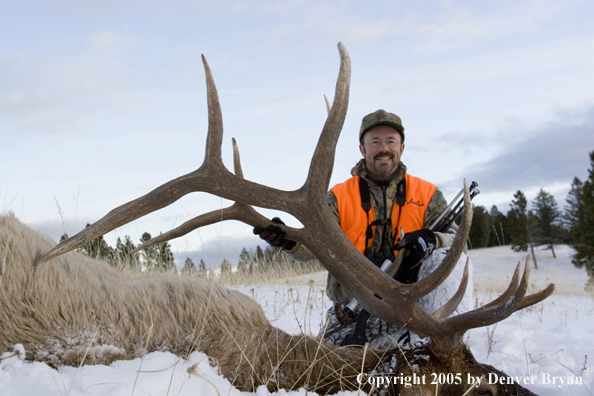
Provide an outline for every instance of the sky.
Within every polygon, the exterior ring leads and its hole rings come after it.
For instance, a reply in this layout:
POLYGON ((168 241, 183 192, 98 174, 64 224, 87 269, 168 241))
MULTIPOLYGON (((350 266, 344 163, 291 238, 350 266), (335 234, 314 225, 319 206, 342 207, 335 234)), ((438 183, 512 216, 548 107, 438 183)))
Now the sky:
MULTIPOLYGON (((402 159, 411 174, 435 183, 450 201, 460 189, 464 178, 478 181, 481 192, 474 203, 507 211, 514 192, 521 189, 531 201, 541 188, 553 194, 562 209, 573 177, 588 178, 589 153, 594 150, 594 1, 485 1, 376 1, 369 4, 353 1, 150 1, 74 0, 0 1, 0 210, 14 213, 33 228, 58 240, 63 233, 72 235, 116 207, 146 193, 169 180, 197 169, 202 164, 207 125, 206 89, 201 54, 208 60, 217 86, 224 119, 223 161, 232 170, 231 136, 238 140, 245 179, 284 190, 295 190, 303 184, 326 114, 323 94, 332 99, 339 67, 338 42, 345 44, 352 62, 349 109, 337 149, 331 185, 346 180, 359 157, 358 132, 362 117, 382 107, 401 116, 406 132, 406 146, 402 159)), ((253 247, 260 241, 251 234, 251 227, 234 221, 212 225, 171 242, 177 259, 208 257, 210 262, 225 257, 235 260, 242 246, 253 247)), ((170 206, 107 234, 108 243, 127 234, 137 241, 145 230, 155 235, 175 227, 197 215, 228 206, 232 203, 203 193, 191 193, 170 206)), ((279 214, 289 225, 300 225, 289 215, 261 210, 268 218, 279 214)))

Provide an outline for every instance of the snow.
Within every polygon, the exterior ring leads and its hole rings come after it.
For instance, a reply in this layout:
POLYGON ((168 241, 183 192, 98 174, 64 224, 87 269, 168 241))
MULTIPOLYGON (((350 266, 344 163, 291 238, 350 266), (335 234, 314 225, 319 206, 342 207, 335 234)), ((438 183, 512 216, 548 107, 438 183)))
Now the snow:
MULTIPOLYGON (((556 246, 557 259, 553 259, 550 251, 539 249, 537 255, 539 270, 532 268, 530 276, 530 288, 535 290, 545 288, 551 281, 557 285, 555 293, 544 302, 516 313, 507 319, 489 327, 475 329, 466 334, 465 340, 478 361, 488 363, 514 377, 532 377, 535 384, 524 385, 537 394, 543 396, 592 396, 594 392, 594 376, 590 367, 594 358, 594 297, 583 289, 588 279, 584 270, 575 268, 570 262, 571 249, 566 246, 556 246), (580 378, 584 384, 567 384, 568 379, 575 381, 580 378)), ((108 366, 60 367, 57 371, 42 363, 21 360, 25 352, 21 345, 15 345, 13 352, 5 352, 0 358, 0 396, 19 395, 53 396, 60 395, 248 395, 237 390, 208 363, 208 356, 194 351, 187 360, 166 352, 154 352, 130 361, 118 361, 108 366)), ((235 287, 257 301, 263 308, 272 324, 290 333, 306 332, 315 336, 326 320, 325 310, 331 305, 324 293, 324 274, 305 277, 313 279, 309 286, 301 278, 290 283, 235 287)), ((516 253, 504 247, 468 251, 473 263, 475 292, 477 303, 483 304, 491 300, 506 288, 518 261, 525 259, 527 253, 516 253)), ((287 392, 282 390, 273 395, 306 395, 304 390, 287 392)), ((263 386, 251 394, 261 396, 270 394, 263 386)), ((356 395, 358 392, 345 392, 340 395, 356 395)))

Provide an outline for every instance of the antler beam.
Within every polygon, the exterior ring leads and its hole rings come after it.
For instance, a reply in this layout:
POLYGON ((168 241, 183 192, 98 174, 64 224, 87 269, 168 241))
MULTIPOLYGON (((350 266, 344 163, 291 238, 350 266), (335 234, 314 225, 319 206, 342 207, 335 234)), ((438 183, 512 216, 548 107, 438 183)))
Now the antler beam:
POLYGON ((446 349, 459 344, 464 330, 502 320, 517 310, 540 301, 552 293, 553 285, 536 294, 525 297, 529 271, 527 267, 519 285, 516 276, 508 292, 487 306, 461 315, 445 319, 457 306, 465 288, 466 276, 454 298, 434 314, 424 311, 416 301, 433 290, 449 276, 464 249, 472 219, 472 212, 466 180, 464 198, 464 217, 454 242, 442 264, 427 277, 414 284, 401 284, 367 260, 345 236, 327 206, 326 195, 333 166, 336 144, 346 116, 348 102, 351 66, 348 54, 343 45, 339 43, 340 69, 333 102, 312 158, 306 181, 300 189, 293 191, 282 191, 243 179, 237 147, 234 140, 235 175, 226 169, 221 159, 221 146, 223 131, 222 115, 217 92, 210 68, 203 56, 207 86, 208 108, 208 130, 204 162, 197 170, 170 181, 141 197, 114 209, 101 219, 74 236, 61 243, 41 258, 45 261, 73 250, 118 227, 171 204, 188 193, 201 191, 234 201, 231 207, 199 216, 150 242, 152 244, 180 236, 198 227, 228 219, 236 219, 253 226, 261 226, 270 222, 253 209, 252 205, 287 212, 296 217, 305 227, 298 229, 281 225, 288 237, 306 245, 337 280, 345 286, 369 313, 388 322, 406 326, 418 333, 428 335, 435 341, 438 349, 446 349))

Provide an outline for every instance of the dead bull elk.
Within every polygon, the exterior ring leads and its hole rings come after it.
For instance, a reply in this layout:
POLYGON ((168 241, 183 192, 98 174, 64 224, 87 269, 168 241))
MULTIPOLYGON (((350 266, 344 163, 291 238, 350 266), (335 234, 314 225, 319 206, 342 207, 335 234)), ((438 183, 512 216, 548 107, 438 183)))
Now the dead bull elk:
MULTIPOLYGON (((545 299, 553 292, 554 284, 535 294, 526 296, 529 274, 528 264, 521 279, 519 265, 507 290, 494 301, 475 310, 450 317, 461 299, 467 283, 467 268, 459 290, 443 307, 433 313, 422 310, 417 301, 440 285, 452 271, 464 248, 472 218, 467 186, 465 196, 465 214, 454 243, 441 265, 425 278, 412 285, 401 284, 373 265, 349 242, 328 210, 326 197, 333 165, 335 148, 346 115, 350 80, 350 59, 343 45, 339 44, 341 65, 333 102, 312 159, 306 182, 296 191, 282 191, 243 179, 237 146, 234 139, 234 175, 222 164, 221 147, 223 128, 219 99, 209 66, 203 56, 206 77, 208 105, 208 130, 204 162, 197 170, 170 181, 141 197, 113 210, 101 219, 37 259, 33 272, 43 274, 47 278, 32 278, 37 282, 51 280, 52 267, 61 267, 75 282, 68 294, 70 307, 80 304, 86 308, 86 324, 77 329, 68 326, 65 320, 42 319, 37 309, 58 310, 53 314, 61 317, 68 316, 67 306, 38 301, 49 296, 30 292, 20 326, 24 330, 41 328, 54 331, 32 337, 40 346, 62 331, 76 332, 96 332, 99 343, 111 345, 124 356, 159 349, 182 353, 197 349, 207 352, 225 375, 240 389, 251 389, 266 383, 270 389, 304 387, 321 392, 360 387, 355 378, 360 371, 381 370, 378 365, 395 351, 367 351, 357 347, 341 348, 318 344, 315 340, 302 336, 290 336, 271 326, 256 303, 220 286, 207 284, 194 279, 161 277, 139 279, 118 273, 103 264, 88 261, 83 265, 71 265, 72 255, 56 258, 118 227, 171 204, 188 193, 200 191, 235 201, 231 207, 199 216, 147 243, 138 249, 183 235, 198 227, 233 218, 253 226, 268 224, 268 220, 253 209, 253 205, 290 213, 303 224, 302 228, 282 227, 289 237, 307 246, 337 280, 348 288, 367 311, 384 320, 413 330, 428 340, 398 353, 396 372, 406 375, 433 373, 461 373, 479 378, 490 373, 504 374, 492 367, 478 363, 462 341, 466 330, 499 322, 515 312, 545 299), (150 308, 152 315, 165 315, 155 322, 140 307, 150 308), (83 281, 92 286, 75 286, 83 281), (44 321, 40 326, 33 326, 35 321, 44 321)), ((404 395, 533 395, 518 385, 492 385, 483 380, 480 385, 464 383, 407 387, 395 385, 391 392, 404 395)), ((65 352, 57 355, 53 364, 78 364, 65 352)), ((119 358, 94 354, 95 361, 102 362, 119 358)), ((395 260, 391 273, 398 267, 403 252, 395 260)))

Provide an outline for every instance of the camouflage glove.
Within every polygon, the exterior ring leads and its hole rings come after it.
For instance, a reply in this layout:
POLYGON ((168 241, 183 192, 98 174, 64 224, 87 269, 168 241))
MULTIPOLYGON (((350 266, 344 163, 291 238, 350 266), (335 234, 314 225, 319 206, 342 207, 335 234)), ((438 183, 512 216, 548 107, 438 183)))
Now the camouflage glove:
POLYGON ((412 266, 416 265, 430 255, 436 247, 437 242, 435 234, 431 230, 424 228, 419 230, 405 234, 395 247, 395 249, 399 250, 403 248, 407 248, 407 254, 405 260, 412 266))
MULTIPOLYGON (((271 224, 265 229, 259 226, 254 227, 253 232, 255 235, 259 235, 259 237, 267 242, 274 247, 279 247, 285 250, 290 250, 297 245, 295 241, 285 238, 286 234, 280 227, 271 224)), ((286 225, 279 217, 274 217, 272 220, 273 223, 277 224, 286 225)))

